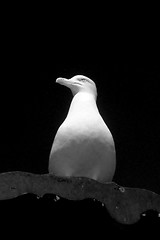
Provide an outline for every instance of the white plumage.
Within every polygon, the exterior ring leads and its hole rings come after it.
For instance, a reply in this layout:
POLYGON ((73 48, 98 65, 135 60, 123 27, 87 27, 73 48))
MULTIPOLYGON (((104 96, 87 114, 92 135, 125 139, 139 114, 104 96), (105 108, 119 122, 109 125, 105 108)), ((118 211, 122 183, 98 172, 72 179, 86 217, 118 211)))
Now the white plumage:
POLYGON ((74 96, 70 106, 68 114, 65 120, 59 128, 55 137, 52 147, 49 160, 49 172, 57 176, 70 177, 70 176, 83 177, 87 177, 102 182, 110 182, 114 176, 116 164, 116 156, 114 142, 111 134, 107 126, 103 120, 98 110, 96 103, 97 91, 95 83, 90 79, 82 75, 77 75, 70 79, 62 78, 58 78, 56 82, 70 88, 74 96))

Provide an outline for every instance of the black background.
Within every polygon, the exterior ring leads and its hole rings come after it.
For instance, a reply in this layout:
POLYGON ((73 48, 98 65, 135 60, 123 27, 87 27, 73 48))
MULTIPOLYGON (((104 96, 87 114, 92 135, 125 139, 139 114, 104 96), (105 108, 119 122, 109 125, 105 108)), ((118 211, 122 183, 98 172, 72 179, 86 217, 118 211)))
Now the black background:
POLYGON ((128 64, 84 65, 80 64, 69 66, 65 64, 55 65, 48 72, 34 71, 27 69, 21 71, 9 69, 1 73, 2 78, 1 85, 1 133, 0 172, 15 171, 25 171, 39 174, 48 173, 48 158, 54 137, 58 128, 65 118, 69 108, 72 99, 72 95, 69 89, 65 87, 55 83, 56 78, 61 76, 69 78, 75 75, 80 74, 88 76, 96 83, 98 91, 97 105, 104 120, 110 129, 114 139, 116 148, 117 162, 116 172, 113 181, 123 186, 143 188, 160 193, 160 170, 159 149, 160 121, 159 112, 160 108, 159 101, 159 86, 160 72, 159 65, 145 64, 128 64))

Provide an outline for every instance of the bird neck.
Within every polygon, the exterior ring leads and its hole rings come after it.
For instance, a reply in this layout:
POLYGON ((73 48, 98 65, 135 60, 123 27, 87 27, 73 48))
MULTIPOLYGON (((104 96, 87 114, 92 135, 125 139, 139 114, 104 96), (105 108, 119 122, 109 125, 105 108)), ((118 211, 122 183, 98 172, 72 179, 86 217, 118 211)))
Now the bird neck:
POLYGON ((78 92, 73 98, 73 99, 70 106, 69 113, 67 114, 70 114, 74 113, 75 115, 76 111, 78 113, 82 113, 86 112, 86 113, 88 112, 89 113, 93 111, 98 111, 96 103, 96 98, 93 94, 86 92, 78 92))

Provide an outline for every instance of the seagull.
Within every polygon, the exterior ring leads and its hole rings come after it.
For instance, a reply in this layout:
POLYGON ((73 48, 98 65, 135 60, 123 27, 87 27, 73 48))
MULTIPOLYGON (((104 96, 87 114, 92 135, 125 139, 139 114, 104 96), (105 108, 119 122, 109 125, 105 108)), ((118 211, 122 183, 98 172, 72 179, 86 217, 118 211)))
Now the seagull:
POLYGON ((111 133, 100 114, 96 104, 97 94, 97 89, 95 83, 88 77, 81 75, 77 75, 69 79, 60 77, 56 79, 56 83, 66 86, 72 91, 73 97, 68 113, 66 118, 59 128, 54 139, 49 158, 49 164, 48 169, 50 174, 61 177, 86 177, 103 183, 112 181, 116 167, 116 154, 114 141, 111 133))

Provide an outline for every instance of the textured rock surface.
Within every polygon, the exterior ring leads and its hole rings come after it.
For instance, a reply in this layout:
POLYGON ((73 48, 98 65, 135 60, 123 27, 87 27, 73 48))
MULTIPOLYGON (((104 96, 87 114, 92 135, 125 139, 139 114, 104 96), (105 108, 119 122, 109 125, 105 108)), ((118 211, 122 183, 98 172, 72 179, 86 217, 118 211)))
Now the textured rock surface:
POLYGON ((72 200, 95 199, 99 201, 104 204, 110 216, 118 222, 124 224, 132 224, 137 222, 140 218, 141 214, 149 210, 153 210, 157 211, 157 218, 160 211, 160 195, 157 194, 148 190, 135 188, 124 187, 120 186, 113 182, 104 184, 90 179, 84 178, 62 178, 56 177, 52 175, 46 174, 41 175, 24 172, 16 171, 14 172, 8 172, 0 174, 0 200, 12 199, 27 193, 31 193, 37 195, 38 197, 42 197, 46 194, 54 194, 66 199, 72 200))

